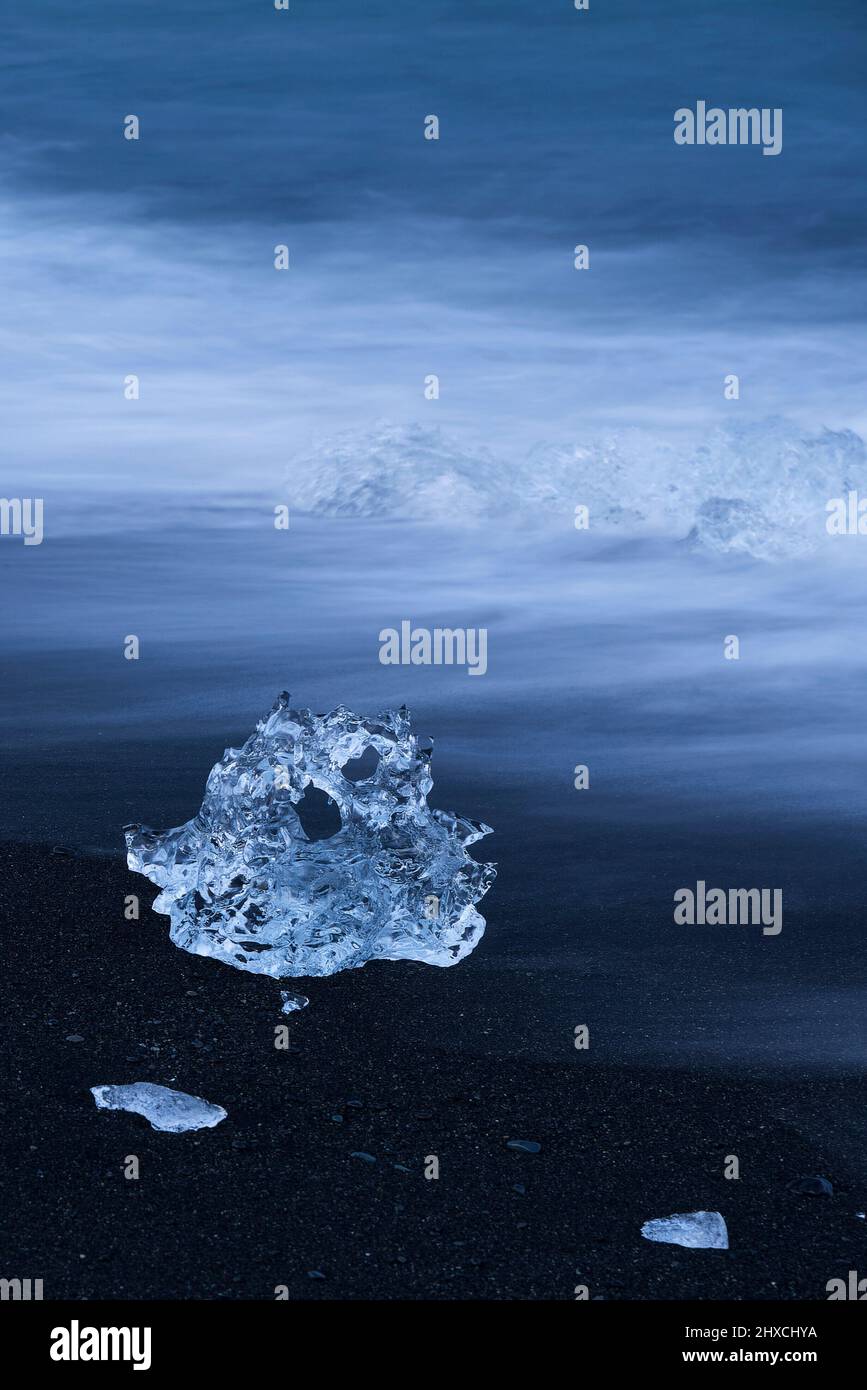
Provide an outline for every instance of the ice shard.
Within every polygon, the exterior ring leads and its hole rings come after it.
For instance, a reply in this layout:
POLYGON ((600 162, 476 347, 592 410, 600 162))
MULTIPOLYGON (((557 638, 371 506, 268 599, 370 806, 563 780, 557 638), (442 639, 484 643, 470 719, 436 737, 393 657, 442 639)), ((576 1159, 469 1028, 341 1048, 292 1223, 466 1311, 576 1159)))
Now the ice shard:
POLYGON ((474 907, 495 879, 495 866, 475 861, 465 848, 491 832, 489 826, 429 807, 431 749, 420 747, 404 708, 369 720, 341 707, 324 716, 290 708, 285 692, 241 749, 229 748, 210 772, 200 812, 183 826, 161 832, 138 826, 126 827, 128 865, 161 887, 153 909, 170 917, 170 938, 182 949, 271 977, 326 976, 371 960, 413 960, 450 967, 468 955, 482 936, 486 922, 474 907))
POLYGON ((309 1004, 309 1000, 306 996, 292 993, 287 991, 281 991, 281 1012, 287 1015, 304 1008, 309 1004))
POLYGON ((156 1084, 142 1082, 125 1085, 104 1085, 92 1087, 91 1092, 99 1109, 128 1111, 146 1117, 154 1130, 177 1133, 213 1127, 227 1117, 226 1110, 201 1098, 156 1084))
POLYGON ((675 1244, 689 1248, 729 1249, 727 1226, 720 1212, 697 1211, 652 1220, 642 1224, 641 1234, 650 1241, 675 1244))

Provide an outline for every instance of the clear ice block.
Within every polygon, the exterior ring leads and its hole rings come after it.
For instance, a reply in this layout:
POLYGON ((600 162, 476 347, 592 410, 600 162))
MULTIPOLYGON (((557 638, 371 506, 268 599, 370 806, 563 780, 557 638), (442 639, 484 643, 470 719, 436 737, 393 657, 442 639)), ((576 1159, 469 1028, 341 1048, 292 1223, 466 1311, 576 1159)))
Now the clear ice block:
POLYGON ((181 948, 246 970, 275 977, 326 976, 371 960, 414 960, 440 966, 452 966, 474 950, 486 926, 475 906, 494 880, 495 866, 475 861, 465 848, 491 832, 489 826, 429 807, 431 748, 420 748, 404 708, 367 720, 342 707, 324 716, 290 708, 285 692, 241 749, 229 748, 210 772, 200 812, 183 826, 161 832, 139 826, 126 827, 128 865, 161 887, 153 909, 170 917, 170 938, 181 948))

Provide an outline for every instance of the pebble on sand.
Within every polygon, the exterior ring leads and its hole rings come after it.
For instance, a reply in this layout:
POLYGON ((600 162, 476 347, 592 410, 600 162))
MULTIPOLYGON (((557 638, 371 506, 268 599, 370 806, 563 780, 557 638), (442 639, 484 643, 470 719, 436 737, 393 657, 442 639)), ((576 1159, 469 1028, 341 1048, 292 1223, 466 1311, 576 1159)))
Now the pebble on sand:
POLYGON ((833 1195, 833 1187, 830 1181, 820 1175, 811 1175, 795 1179, 788 1184, 788 1190, 797 1195, 824 1195, 829 1196, 833 1195))

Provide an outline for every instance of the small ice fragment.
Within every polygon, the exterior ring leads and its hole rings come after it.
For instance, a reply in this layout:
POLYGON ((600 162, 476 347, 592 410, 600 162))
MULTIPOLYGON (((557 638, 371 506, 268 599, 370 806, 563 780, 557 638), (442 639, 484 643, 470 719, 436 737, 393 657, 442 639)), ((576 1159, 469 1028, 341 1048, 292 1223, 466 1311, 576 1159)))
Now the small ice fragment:
POLYGON ((215 1126, 228 1116, 226 1110, 201 1098, 152 1083, 134 1083, 127 1085, 107 1085, 91 1087, 91 1092, 99 1109, 124 1110, 147 1118, 154 1130, 177 1133, 215 1126))
POLYGON ((285 692, 241 748, 229 748, 210 771, 200 812, 183 825, 160 832, 140 826, 125 827, 129 866, 161 888, 152 910, 170 917, 170 937, 181 949, 275 978, 323 977, 376 960, 411 960, 447 968, 466 958, 479 942, 486 925, 476 906, 495 880, 495 866, 474 860, 467 848, 492 832, 487 825, 431 807, 430 749, 413 734, 405 708, 369 720, 341 707, 324 716, 291 707, 285 692), (359 765, 369 760, 374 769, 358 780, 359 765))
POLYGON ((301 1010, 309 1004, 309 998, 305 996, 296 994, 286 991, 281 991, 281 997, 282 1003, 281 1012, 284 1014, 289 1014, 295 1011, 301 1010))
POLYGON ((673 1215, 667 1218, 654 1219, 643 1224, 641 1234, 650 1241, 675 1244, 689 1248, 729 1249, 729 1244, 726 1223, 719 1212, 696 1211, 690 1213, 673 1215))

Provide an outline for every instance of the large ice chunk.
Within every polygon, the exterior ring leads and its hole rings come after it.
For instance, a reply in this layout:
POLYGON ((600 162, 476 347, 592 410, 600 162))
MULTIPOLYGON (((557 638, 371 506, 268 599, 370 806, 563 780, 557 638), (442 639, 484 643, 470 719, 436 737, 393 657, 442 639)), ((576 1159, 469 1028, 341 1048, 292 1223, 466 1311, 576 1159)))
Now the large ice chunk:
POLYGON ((226 1116, 226 1110, 201 1098, 156 1084, 139 1082, 126 1085, 104 1085, 92 1087, 91 1092, 99 1109, 128 1111, 146 1117, 154 1130, 177 1133, 217 1126, 226 1116))
POLYGON ((200 813, 184 825, 161 833, 139 826, 126 827, 129 866, 162 888, 153 908, 171 918, 170 938, 183 949, 270 977, 325 976, 375 959, 408 959, 450 967, 474 950, 486 924, 474 907, 495 879, 495 866, 474 861, 465 848, 491 831, 488 826, 428 807, 430 748, 420 748, 404 708, 367 720, 341 707, 324 716, 290 708, 285 692, 241 749, 229 749, 210 772, 200 813))
POLYGON ((656 1242, 675 1244, 689 1248, 729 1249, 727 1226, 720 1212, 696 1211, 690 1213, 673 1215, 669 1217, 650 1220, 642 1225, 641 1232, 646 1239, 656 1242))

